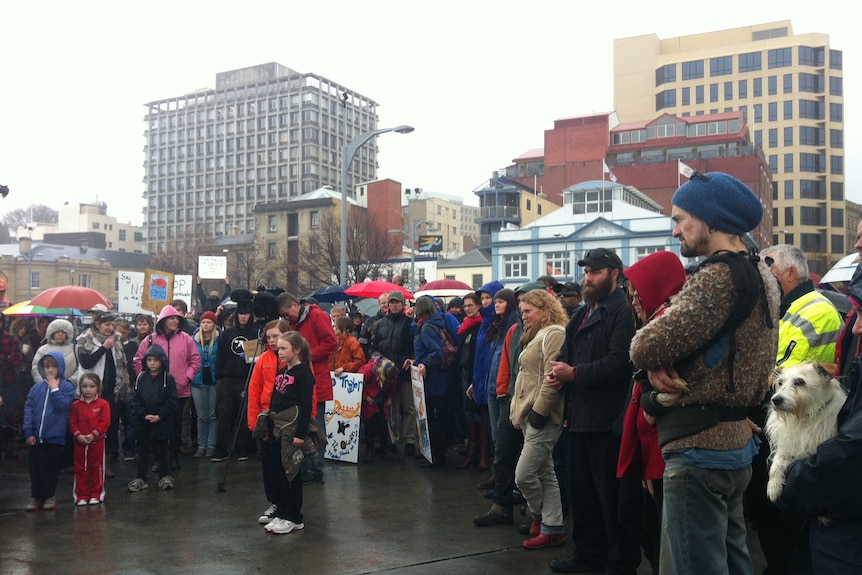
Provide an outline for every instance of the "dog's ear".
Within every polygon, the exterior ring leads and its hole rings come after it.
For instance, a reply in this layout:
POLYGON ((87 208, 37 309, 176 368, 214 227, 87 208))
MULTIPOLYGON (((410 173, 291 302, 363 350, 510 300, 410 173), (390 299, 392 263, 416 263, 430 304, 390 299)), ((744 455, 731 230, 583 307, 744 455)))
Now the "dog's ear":
POLYGON ((835 373, 837 368, 837 364, 831 363, 815 363, 815 368, 818 373, 822 375, 828 375, 830 378, 835 377, 835 373))
POLYGON ((776 379, 777 379, 781 372, 783 368, 778 367, 778 368, 773 369, 769 377, 769 386, 774 389, 776 379))

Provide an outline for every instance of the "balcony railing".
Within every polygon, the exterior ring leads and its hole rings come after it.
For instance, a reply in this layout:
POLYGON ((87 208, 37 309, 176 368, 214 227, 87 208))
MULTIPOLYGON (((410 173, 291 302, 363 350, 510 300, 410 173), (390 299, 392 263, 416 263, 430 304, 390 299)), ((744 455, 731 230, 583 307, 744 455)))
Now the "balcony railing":
POLYGON ((518 207, 500 206, 488 206, 480 208, 479 218, 520 219, 520 211, 518 207))

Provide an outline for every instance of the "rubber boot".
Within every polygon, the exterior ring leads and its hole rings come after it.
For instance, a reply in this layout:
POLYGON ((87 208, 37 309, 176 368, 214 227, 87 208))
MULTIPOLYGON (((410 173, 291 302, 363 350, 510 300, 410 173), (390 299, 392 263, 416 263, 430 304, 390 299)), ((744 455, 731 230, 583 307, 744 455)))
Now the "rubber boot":
POLYGON ((489 470, 491 468, 492 460, 492 450, 490 432, 488 425, 484 423, 479 424, 479 462, 477 468, 477 470, 481 472, 489 470))
POLYGON ((468 422, 467 427, 468 433, 467 450, 465 458, 463 462, 456 466, 459 469, 467 469, 479 462, 479 429, 480 423, 468 422))

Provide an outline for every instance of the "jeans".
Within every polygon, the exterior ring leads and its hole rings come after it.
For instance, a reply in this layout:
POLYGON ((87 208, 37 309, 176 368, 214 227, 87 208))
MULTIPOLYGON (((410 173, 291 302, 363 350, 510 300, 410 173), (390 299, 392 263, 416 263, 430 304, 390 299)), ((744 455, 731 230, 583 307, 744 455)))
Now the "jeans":
POLYGON ((560 491, 553 465, 552 451, 561 432, 561 427, 548 421, 542 429, 535 428, 526 421, 521 426, 524 437, 524 444, 515 471, 515 481, 527 503, 528 509, 534 518, 541 518, 541 533, 550 534, 565 534, 560 491))
POLYGON ((490 430, 492 444, 496 444, 497 434, 497 423, 500 416, 500 408, 496 394, 496 389, 492 390, 489 390, 488 397, 488 406, 490 430))
POLYGON ((199 387, 193 385, 191 389, 193 401, 197 415, 197 440, 198 448, 207 451, 215 452, 218 430, 218 424, 216 416, 216 386, 212 385, 199 387))
POLYGON ((746 543, 746 529, 743 514, 743 494, 751 478, 751 466, 733 470, 706 469, 687 465, 680 454, 669 454, 663 480, 663 525, 660 556, 661 574, 666 575, 683 575, 693 573, 700 575, 721 574, 741 574, 752 575, 754 571, 746 543))
POLYGON ((494 503, 506 507, 513 507, 513 490, 515 486, 515 471, 523 445, 523 433, 512 426, 509 416, 510 412, 510 398, 506 396, 497 400, 500 409, 497 428, 492 472, 495 482, 495 486, 492 491, 492 498, 494 503))

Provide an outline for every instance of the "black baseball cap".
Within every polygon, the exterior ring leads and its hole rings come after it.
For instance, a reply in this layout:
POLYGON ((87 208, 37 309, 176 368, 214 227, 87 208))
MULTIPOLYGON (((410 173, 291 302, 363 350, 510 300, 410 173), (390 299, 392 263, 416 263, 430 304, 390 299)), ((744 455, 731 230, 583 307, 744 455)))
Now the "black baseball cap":
POLYGON ((598 269, 609 268, 622 270, 623 266, 622 262, 618 255, 612 250, 605 248, 596 248, 586 252, 583 259, 578 261, 578 265, 582 267, 588 266, 594 269, 598 269))
POLYGON ((582 294, 580 285, 574 282, 567 282, 562 285, 562 289, 560 291, 560 295, 565 297, 578 296, 582 294))

